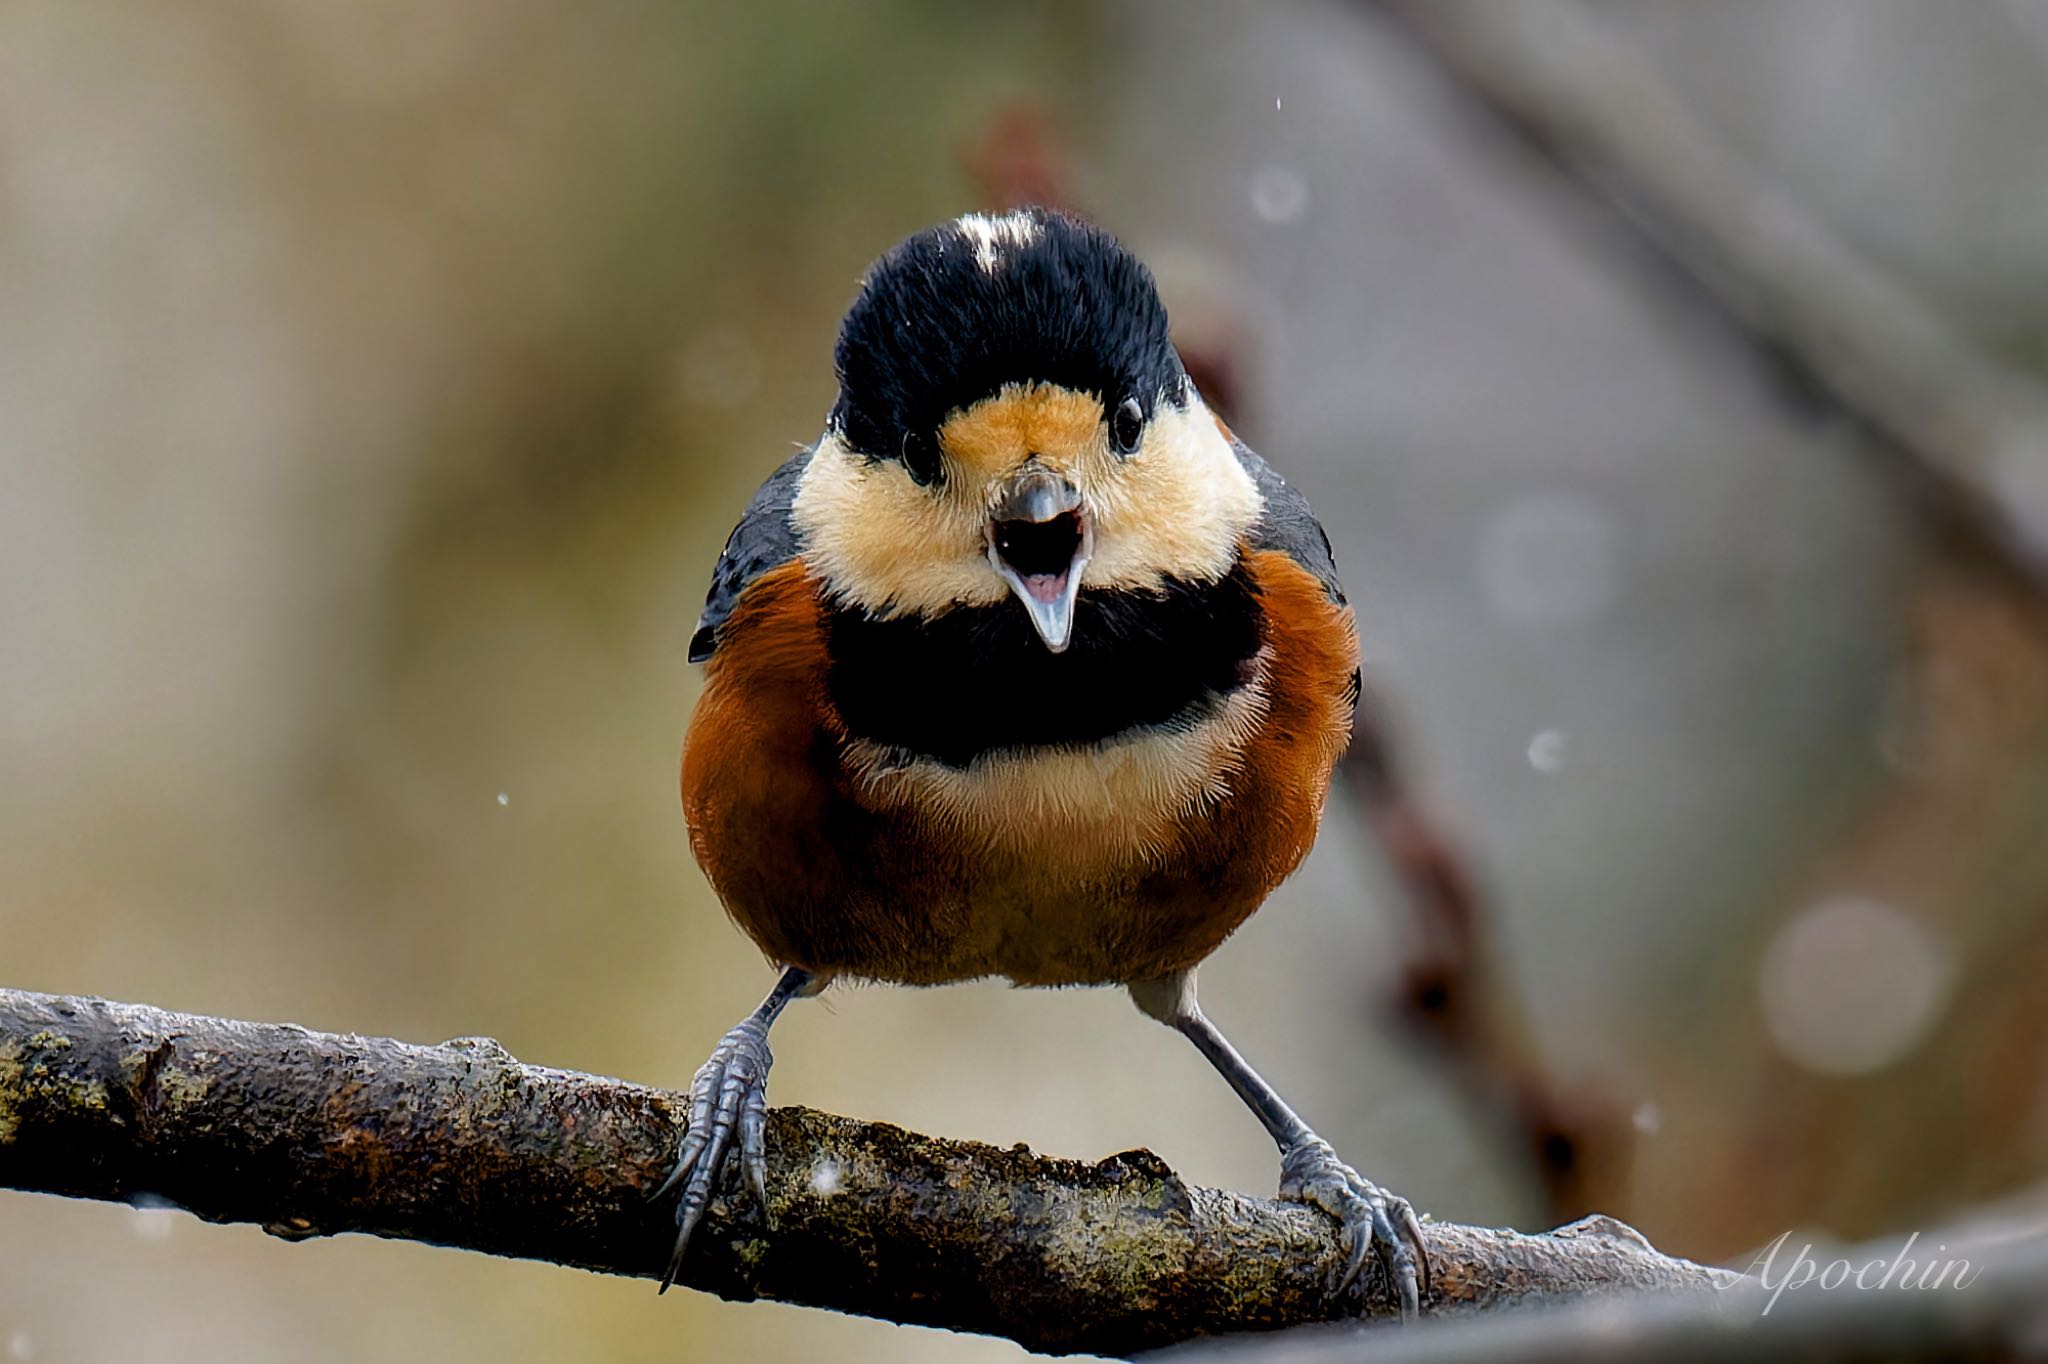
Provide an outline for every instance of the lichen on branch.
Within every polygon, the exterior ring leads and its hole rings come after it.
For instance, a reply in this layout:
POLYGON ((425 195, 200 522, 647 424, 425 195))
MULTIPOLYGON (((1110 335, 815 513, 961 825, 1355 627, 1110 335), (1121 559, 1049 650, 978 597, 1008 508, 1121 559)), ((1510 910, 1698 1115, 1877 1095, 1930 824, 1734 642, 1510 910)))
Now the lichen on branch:
MULTIPOLYGON (((653 1279, 674 1235, 670 1208, 647 1197, 665 1177, 686 1114, 683 1096, 621 1081, 520 1064, 493 1041, 465 1038, 434 1046, 181 1014, 130 1004, 0 990, 0 1187, 98 1199, 167 1201, 211 1222, 253 1222, 288 1240, 353 1231, 653 1279)), ((771 1113, 768 1221, 737 1189, 714 1207, 683 1266, 680 1283, 732 1299, 772 1299, 904 1322, 1005 1336, 1035 1350, 1120 1354, 1204 1336, 1328 1321, 1348 1311, 1327 1296, 1341 1256, 1334 1225, 1315 1211, 1186 1184, 1150 1152, 1129 1152, 1091 1163, 938 1138, 794 1107, 771 1113)), ((1733 1276, 1659 1253, 1624 1225, 1596 1217, 1542 1236, 1432 1222, 1426 1229, 1437 1280, 1430 1311, 1473 1310, 1621 1289, 1706 1287, 1733 1276)), ((1395 1305, 1373 1274, 1354 1312, 1391 1317, 1395 1305)))

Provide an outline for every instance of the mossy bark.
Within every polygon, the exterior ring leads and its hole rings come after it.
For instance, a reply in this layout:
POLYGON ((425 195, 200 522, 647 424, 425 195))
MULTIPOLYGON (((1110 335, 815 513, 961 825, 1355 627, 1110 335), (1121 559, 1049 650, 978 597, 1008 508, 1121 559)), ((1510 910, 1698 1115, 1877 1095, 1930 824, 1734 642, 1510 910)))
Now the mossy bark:
MULTIPOLYGON (((287 1239, 355 1231, 650 1278, 660 1274, 674 1230, 667 1202, 649 1202, 672 1160, 685 1113, 683 1096, 622 1082, 520 1064, 489 1039, 459 1039, 436 1047, 180 1014, 132 1005, 0 990, 0 1186, 103 1200, 165 1200, 212 1222, 254 1222, 287 1239)), ((1383 1283, 1371 1273, 1362 1304, 1330 1301, 1340 1253, 1332 1224, 1315 1211, 1187 1185, 1150 1152, 1127 1152, 1092 1164, 930 1136, 787 1107, 769 1120, 769 1220, 737 1190, 714 1206, 683 1267, 680 1283, 732 1299, 775 1299, 906 1322, 1005 1336, 1035 1350, 1120 1354, 1203 1336, 1394 1312, 1383 1283)), ((1435 1223, 1426 1228, 1437 1281, 1429 1308, 1440 1312, 1627 1288, 1700 1288, 1724 1274, 1662 1255, 1622 1224, 1595 1218, 1543 1236, 1435 1223)))

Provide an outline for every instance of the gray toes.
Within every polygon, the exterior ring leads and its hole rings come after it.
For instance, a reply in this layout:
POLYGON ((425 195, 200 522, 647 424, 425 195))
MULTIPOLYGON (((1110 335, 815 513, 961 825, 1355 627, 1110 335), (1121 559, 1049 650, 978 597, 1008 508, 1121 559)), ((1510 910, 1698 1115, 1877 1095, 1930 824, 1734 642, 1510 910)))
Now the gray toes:
POLYGON ((766 1214, 766 1082, 772 1059, 764 1026, 752 1018, 727 1034, 692 1082, 687 1129, 676 1165, 654 1197, 661 1197, 680 1187, 676 1216, 678 1235, 662 1281, 663 1292, 675 1280, 692 1236, 708 1209, 735 1154, 746 1183, 766 1214))
POLYGON ((1407 1201, 1378 1188, 1339 1160, 1326 1142, 1312 1136, 1283 1152, 1280 1195, 1283 1199, 1315 1206, 1340 1223, 1347 1248, 1346 1266, 1333 1291, 1341 1297, 1357 1282, 1369 1251, 1376 1255, 1389 1287, 1399 1302, 1402 1320, 1414 1320, 1430 1284, 1429 1261, 1419 1222, 1407 1201))

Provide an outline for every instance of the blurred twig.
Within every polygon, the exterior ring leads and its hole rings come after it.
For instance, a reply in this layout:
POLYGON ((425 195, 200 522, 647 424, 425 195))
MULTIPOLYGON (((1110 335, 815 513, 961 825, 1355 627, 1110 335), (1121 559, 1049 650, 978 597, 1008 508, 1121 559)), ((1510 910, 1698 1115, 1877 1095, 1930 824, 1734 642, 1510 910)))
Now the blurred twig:
POLYGON ((1459 92, 1510 136, 1622 222, 1764 359, 1865 436, 1900 478, 1914 505, 1951 549, 1983 562, 2048 607, 2048 400, 2040 384, 1984 354, 1703 128, 1649 67, 1571 0, 1366 0, 1392 19, 1459 92))
MULTIPOLYGON (((2038 381, 1983 354, 1912 294, 1875 268, 1764 174, 1720 144, 1645 62, 1575 0, 1357 0, 1387 19, 1442 76, 1452 96, 1575 192, 1578 199, 1660 268, 1633 273, 1721 326, 1804 403, 1854 431, 1955 563, 2040 631, 2048 621, 2048 396, 2038 381)), ((1611 1207, 1634 1150, 1633 1133, 1612 1114, 1562 1103, 1565 1133, 1576 1110, 1593 1122, 1554 1148, 1582 1171, 1581 1196, 1611 1207)), ((1467 1071, 1508 1096, 1510 1111, 1544 1112, 1519 1096, 1556 1092, 1516 1086, 1515 1027, 1497 1022, 1481 1035, 1506 1048, 1466 1047, 1467 1071)), ((1991 878, 1974 874, 1949 826, 1930 813, 1921 828, 1894 818, 1882 827, 1889 846, 1937 849, 1937 864, 1958 863, 1957 892, 1981 899, 1991 878)), ((1951 779, 1941 790, 1979 827, 1996 828, 1986 809, 2026 811, 2010 793, 1997 808, 1964 805, 1968 786, 1951 779)), ((1906 809, 1926 809, 1925 783, 1910 778, 1899 784, 1906 809)), ((1734 1210, 1710 1176, 1696 1188, 1699 1200, 1734 1210)), ((2036 751, 2017 722, 2002 740, 2015 755, 2036 751)), ((1752 1222, 1770 1200, 1755 1197, 1739 1205, 1752 1222)), ((1483 960, 1472 993, 1488 996, 1483 960)), ((1452 980, 1466 961, 1451 951, 1452 980)), ((1545 1126, 1529 1127, 1542 1152, 1545 1126)))
POLYGON ((1080 211, 1073 189, 1072 161, 1045 105, 1034 99, 1018 96, 996 107, 977 136, 961 148, 959 158, 964 172, 974 184, 977 198, 990 210, 1005 211, 1034 206, 1080 211))
POLYGON ((1568 1218, 1589 1211, 1601 1194, 1622 1186, 1631 1149, 1626 1122, 1614 1104, 1589 1093, 1570 1093, 1547 1069, 1533 1042, 1521 1000, 1493 952, 1487 910, 1473 868, 1460 847, 1429 810, 1397 757, 1383 703, 1368 684, 1361 697, 1353 740, 1342 769, 1409 904, 1418 942, 1401 970, 1398 1002, 1403 1018, 1441 1051, 1480 1110, 1521 1147, 1555 1217, 1568 1218))
MULTIPOLYGON (((467 1038, 436 1047, 179 1014, 139 1006, 0 990, 0 1187, 177 1206, 211 1222, 254 1222, 287 1239, 358 1231, 652 1279, 674 1234, 669 1207, 649 1202, 675 1152, 683 1097, 622 1082, 522 1065, 491 1041, 467 1038)), ((770 1230, 750 1205, 718 1206, 693 1242, 680 1282, 730 1299, 776 1299, 900 1321, 1006 1336, 1035 1350, 1122 1353, 1207 1335, 1327 1321, 1344 1314, 1327 1296, 1342 1259, 1333 1224, 1318 1212, 1186 1185, 1150 1153, 1130 1152, 1090 1165, 784 1108, 770 1119, 770 1230)), ((1736 1277, 1657 1253, 1639 1234, 1606 1218, 1541 1235, 1441 1224, 1426 1227, 1437 1282, 1431 1309, 1473 1309, 1626 1288, 1696 1288, 1736 1277)), ((1394 1307, 1375 1280, 1364 1310, 1387 1317, 1394 1307)))

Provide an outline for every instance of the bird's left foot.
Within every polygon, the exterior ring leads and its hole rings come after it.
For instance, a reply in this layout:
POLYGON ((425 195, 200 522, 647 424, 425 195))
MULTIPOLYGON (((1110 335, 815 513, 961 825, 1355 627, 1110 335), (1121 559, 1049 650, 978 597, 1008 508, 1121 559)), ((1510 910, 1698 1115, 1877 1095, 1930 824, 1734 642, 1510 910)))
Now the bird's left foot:
POLYGON ((765 1139, 767 1078, 772 1061, 767 1022, 757 1015, 742 1022, 725 1036, 692 1081, 688 1124, 676 1167, 651 1197, 658 1200, 681 1185, 682 1193, 677 1210, 678 1237, 661 1285, 663 1292, 674 1281, 691 1237, 711 1201, 729 1161, 737 1137, 739 1163, 764 1219, 767 1215, 765 1139))
POLYGON ((1404 1322, 1418 1317, 1420 1299, 1430 1288, 1429 1260, 1418 1219, 1407 1200, 1378 1188, 1341 1161, 1328 1143, 1312 1135, 1283 1152, 1279 1195, 1282 1200, 1316 1206, 1341 1224, 1348 1250, 1348 1263, 1334 1290, 1340 1298, 1358 1277, 1369 1249, 1376 1253, 1399 1305, 1404 1322))

